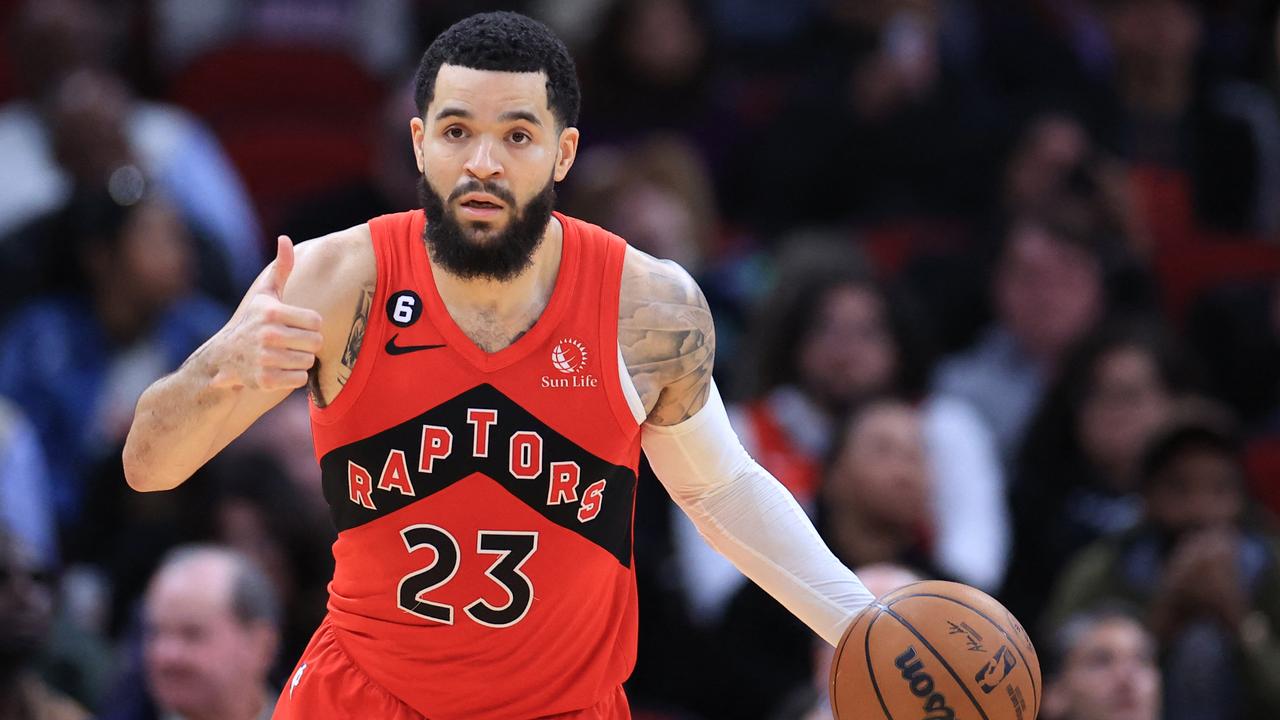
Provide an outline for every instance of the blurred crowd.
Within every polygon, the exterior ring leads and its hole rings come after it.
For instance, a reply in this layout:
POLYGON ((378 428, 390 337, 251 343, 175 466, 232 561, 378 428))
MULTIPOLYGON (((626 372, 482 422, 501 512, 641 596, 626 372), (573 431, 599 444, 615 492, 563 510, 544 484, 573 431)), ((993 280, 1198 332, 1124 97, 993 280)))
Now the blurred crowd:
MULTIPOLYGON (((957 580, 990 591, 1022 619, 1042 652, 1048 720, 1269 720, 1280 716, 1280 256, 1280 61, 1278 3, 1262 0, 482 0, 0 0, 0 503, 0 718, 253 719, 265 716, 324 611, 333 537, 312 452, 306 397, 293 395, 176 492, 140 495, 126 489, 119 454, 139 394, 220 328, 281 232, 302 241, 417 205, 408 80, 425 45, 450 23, 480 9, 516 9, 548 22, 572 47, 583 87, 582 153, 559 194, 561 209, 619 233, 645 252, 678 261, 698 278, 717 316, 717 377, 747 449, 797 497, 836 554, 881 593, 921 577, 957 580)), ((654 481, 641 479, 634 537, 641 613, 639 661, 627 691, 638 719, 824 718, 828 654, 805 628, 710 549, 654 481)))

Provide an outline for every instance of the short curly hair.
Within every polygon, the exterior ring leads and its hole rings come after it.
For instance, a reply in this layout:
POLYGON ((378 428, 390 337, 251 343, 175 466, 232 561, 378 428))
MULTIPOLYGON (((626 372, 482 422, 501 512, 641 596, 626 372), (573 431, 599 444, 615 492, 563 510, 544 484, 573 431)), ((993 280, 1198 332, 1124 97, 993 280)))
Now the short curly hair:
POLYGON ((441 65, 448 64, 481 70, 511 72, 544 72, 547 77, 546 87, 549 106, 561 127, 576 126, 580 104, 580 90, 574 63, 565 44, 545 25, 522 14, 506 11, 475 14, 452 25, 437 37, 423 55, 415 79, 415 99, 420 115, 424 115, 433 97, 436 79, 441 65))

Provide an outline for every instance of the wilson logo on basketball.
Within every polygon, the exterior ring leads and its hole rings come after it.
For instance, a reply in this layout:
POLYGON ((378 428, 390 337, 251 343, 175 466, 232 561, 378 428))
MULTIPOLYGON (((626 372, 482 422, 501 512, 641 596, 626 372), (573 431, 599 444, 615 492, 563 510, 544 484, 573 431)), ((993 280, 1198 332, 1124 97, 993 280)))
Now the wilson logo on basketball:
POLYGON ((585 365, 587 361, 587 351, 581 342, 573 338, 564 338, 553 347, 551 354, 552 365, 555 369, 564 374, 573 374, 579 372, 585 365))
POLYGON ((912 694, 924 700, 922 708, 925 714, 922 720, 955 720, 955 710, 948 705, 944 694, 935 691, 935 682, 932 676, 924 671, 924 662, 918 658, 914 646, 910 646, 895 659, 895 665, 900 671, 912 694))

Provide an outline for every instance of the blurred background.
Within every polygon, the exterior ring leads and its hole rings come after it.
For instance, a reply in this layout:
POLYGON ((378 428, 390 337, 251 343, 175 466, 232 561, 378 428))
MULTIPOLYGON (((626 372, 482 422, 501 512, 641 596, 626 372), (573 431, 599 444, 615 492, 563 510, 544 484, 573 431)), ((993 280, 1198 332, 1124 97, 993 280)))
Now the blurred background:
MULTIPOLYGON (((0 591, 0 718, 237 718, 225 698, 277 693, 324 611, 333 537, 312 452, 305 396, 292 396, 177 492, 141 495, 126 489, 119 454, 138 395, 220 328, 281 232, 301 241, 416 205, 409 79, 430 39, 454 21, 479 10, 516 9, 548 22, 572 48, 583 88, 580 158, 559 193, 560 209, 611 229, 648 253, 678 261, 698 278, 715 311, 720 350, 715 371, 744 444, 802 502, 837 555, 885 592, 917 576, 958 580, 995 594, 1028 626, 1046 666, 1045 717, 1062 719, 1275 720, 1280 710, 1280 374, 1280 110, 1277 3, 1269 0, 477 0, 0 0, 0 591), (172 607, 196 608, 178 623, 161 621, 172 607)), ((637 719, 823 718, 826 657, 809 632, 712 552, 651 478, 641 482, 635 538, 641 605, 640 659, 628 690, 637 719)))

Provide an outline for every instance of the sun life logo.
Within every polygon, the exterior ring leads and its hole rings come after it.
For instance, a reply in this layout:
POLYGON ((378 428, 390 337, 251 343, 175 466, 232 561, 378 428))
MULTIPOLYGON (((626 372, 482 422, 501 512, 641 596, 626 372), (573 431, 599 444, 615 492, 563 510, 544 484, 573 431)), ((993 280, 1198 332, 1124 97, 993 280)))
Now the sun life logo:
POLYGON ((587 361, 587 352, 583 344, 575 338, 563 338, 556 344, 551 353, 552 366, 563 374, 571 374, 579 372, 585 365, 587 361))

